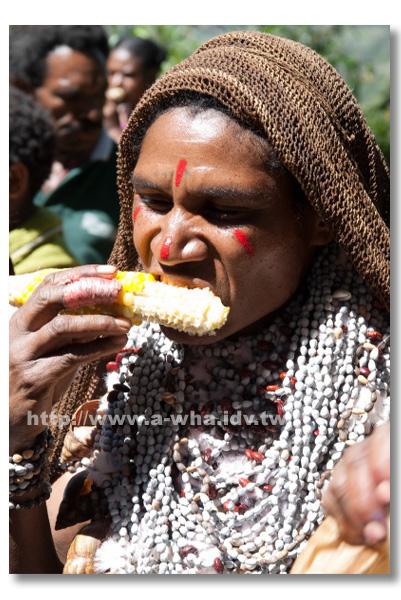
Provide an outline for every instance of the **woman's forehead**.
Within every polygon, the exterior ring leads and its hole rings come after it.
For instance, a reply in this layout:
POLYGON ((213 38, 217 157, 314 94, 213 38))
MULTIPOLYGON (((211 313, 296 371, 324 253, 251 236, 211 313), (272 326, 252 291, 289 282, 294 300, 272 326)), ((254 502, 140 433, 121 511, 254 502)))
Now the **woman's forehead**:
POLYGON ((160 115, 149 128, 144 138, 141 149, 140 157, 151 152, 152 156, 163 154, 168 158, 175 155, 181 159, 186 158, 182 153, 188 152, 194 158, 205 161, 212 160, 217 163, 222 162, 227 165, 238 160, 243 163, 258 169, 264 167, 268 157, 272 150, 267 140, 262 140, 252 132, 240 126, 233 118, 215 109, 195 111, 190 107, 181 107, 172 109, 160 115))

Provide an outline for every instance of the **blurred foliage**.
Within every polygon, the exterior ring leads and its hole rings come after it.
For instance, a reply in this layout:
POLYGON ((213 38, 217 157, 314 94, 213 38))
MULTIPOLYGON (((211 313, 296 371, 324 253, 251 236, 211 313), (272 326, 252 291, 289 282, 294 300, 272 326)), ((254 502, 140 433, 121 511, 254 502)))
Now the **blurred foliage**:
POLYGON ((167 50, 167 58, 162 67, 162 72, 190 55, 200 44, 221 33, 234 30, 256 30, 278 35, 298 41, 312 48, 327 59, 341 74, 358 100, 369 124, 372 129, 388 163, 390 157, 390 26, 323 25, 319 26, 311 25, 238 26, 160 25, 111 25, 105 27, 108 33, 110 45, 114 45, 122 36, 133 35, 152 39, 162 45, 167 50))

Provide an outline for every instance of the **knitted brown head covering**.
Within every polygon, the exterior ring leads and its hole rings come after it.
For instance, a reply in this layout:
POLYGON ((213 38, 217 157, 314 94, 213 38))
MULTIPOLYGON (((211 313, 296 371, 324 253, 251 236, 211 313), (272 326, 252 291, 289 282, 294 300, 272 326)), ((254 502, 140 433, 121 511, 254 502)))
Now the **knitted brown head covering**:
MULTIPOLYGON (((266 34, 246 31, 224 34, 204 44, 192 56, 172 68, 147 91, 133 113, 121 137, 118 170, 121 210, 120 222, 116 242, 109 261, 121 269, 133 269, 136 264, 136 252, 133 244, 132 225, 132 172, 138 156, 139 141, 160 105, 167 105, 170 98, 186 90, 213 97, 230 110, 234 117, 244 124, 263 132, 283 164, 298 181, 311 204, 328 226, 334 238, 343 248, 356 268, 387 308, 389 303, 389 172, 382 155, 354 97, 336 70, 314 51, 296 42, 266 34)), ((83 398, 82 391, 88 387, 93 370, 85 368, 70 391, 69 406, 83 398)))

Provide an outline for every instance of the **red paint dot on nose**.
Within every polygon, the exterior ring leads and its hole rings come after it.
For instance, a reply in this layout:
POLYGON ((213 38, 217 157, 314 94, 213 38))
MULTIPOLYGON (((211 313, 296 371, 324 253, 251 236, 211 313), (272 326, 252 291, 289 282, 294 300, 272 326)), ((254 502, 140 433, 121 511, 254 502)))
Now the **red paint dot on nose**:
POLYGON ((133 214, 133 221, 135 222, 136 219, 141 209, 141 207, 137 207, 133 214))
POLYGON ((175 181, 175 186, 178 186, 180 183, 187 164, 187 160, 183 159, 181 160, 180 160, 177 166, 175 181))
POLYGON ((161 259, 167 259, 169 255, 169 252, 172 241, 172 237, 171 236, 167 236, 164 241, 161 248, 160 255, 161 259))
POLYGON ((255 251, 254 247, 250 244, 249 240, 245 233, 238 229, 234 230, 234 232, 236 237, 243 247, 248 254, 253 255, 255 251))

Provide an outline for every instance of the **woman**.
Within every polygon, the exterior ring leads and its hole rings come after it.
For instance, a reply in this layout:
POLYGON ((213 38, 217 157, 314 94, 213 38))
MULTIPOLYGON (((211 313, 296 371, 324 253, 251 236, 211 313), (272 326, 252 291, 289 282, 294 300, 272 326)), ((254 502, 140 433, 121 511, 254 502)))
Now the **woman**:
MULTIPOLYGON (((99 360, 126 346, 109 368, 108 391, 97 414, 133 418, 133 422, 94 427, 95 453, 84 458, 63 499, 57 526, 66 528, 52 534, 61 555, 82 521, 92 519, 90 558, 81 559, 76 545, 64 572, 133 573, 286 573, 325 514, 320 501, 331 477, 326 504, 352 543, 373 543, 385 537, 389 500, 388 426, 383 425, 363 442, 372 427, 388 420, 388 201, 388 169, 355 100, 337 73, 321 57, 298 43, 264 34, 238 32, 216 37, 154 84, 133 113, 120 141, 121 220, 110 266, 88 266, 50 276, 12 319, 12 381, 12 453, 31 448, 44 425, 26 426, 27 410, 39 414, 58 401, 58 415, 70 415, 86 400, 98 397, 97 384, 101 383, 99 360), (129 323, 106 316, 56 316, 72 299, 65 281, 94 278, 82 303, 101 302, 116 293, 110 282, 116 269, 134 269, 138 257, 140 267, 168 283, 211 288, 231 310, 227 322, 214 336, 195 337, 147 324, 129 330, 129 323), (85 363, 69 391, 63 395, 79 367, 85 363)), ((48 572, 61 569, 43 503, 29 511, 12 511, 14 541, 20 557, 14 569, 48 572), (40 541, 32 525, 34 511, 42 525, 40 541)), ((55 483, 49 509, 52 523, 68 476, 67 472, 55 483)), ((55 430, 56 444, 49 466, 57 468, 67 426, 55 430)))
POLYGON ((108 89, 106 93, 106 103, 103 109, 105 126, 109 134, 117 143, 132 111, 135 107, 144 93, 154 82, 158 74, 161 64, 166 58, 166 52, 153 41, 131 36, 120 40, 110 52, 106 65, 108 81, 108 89))

